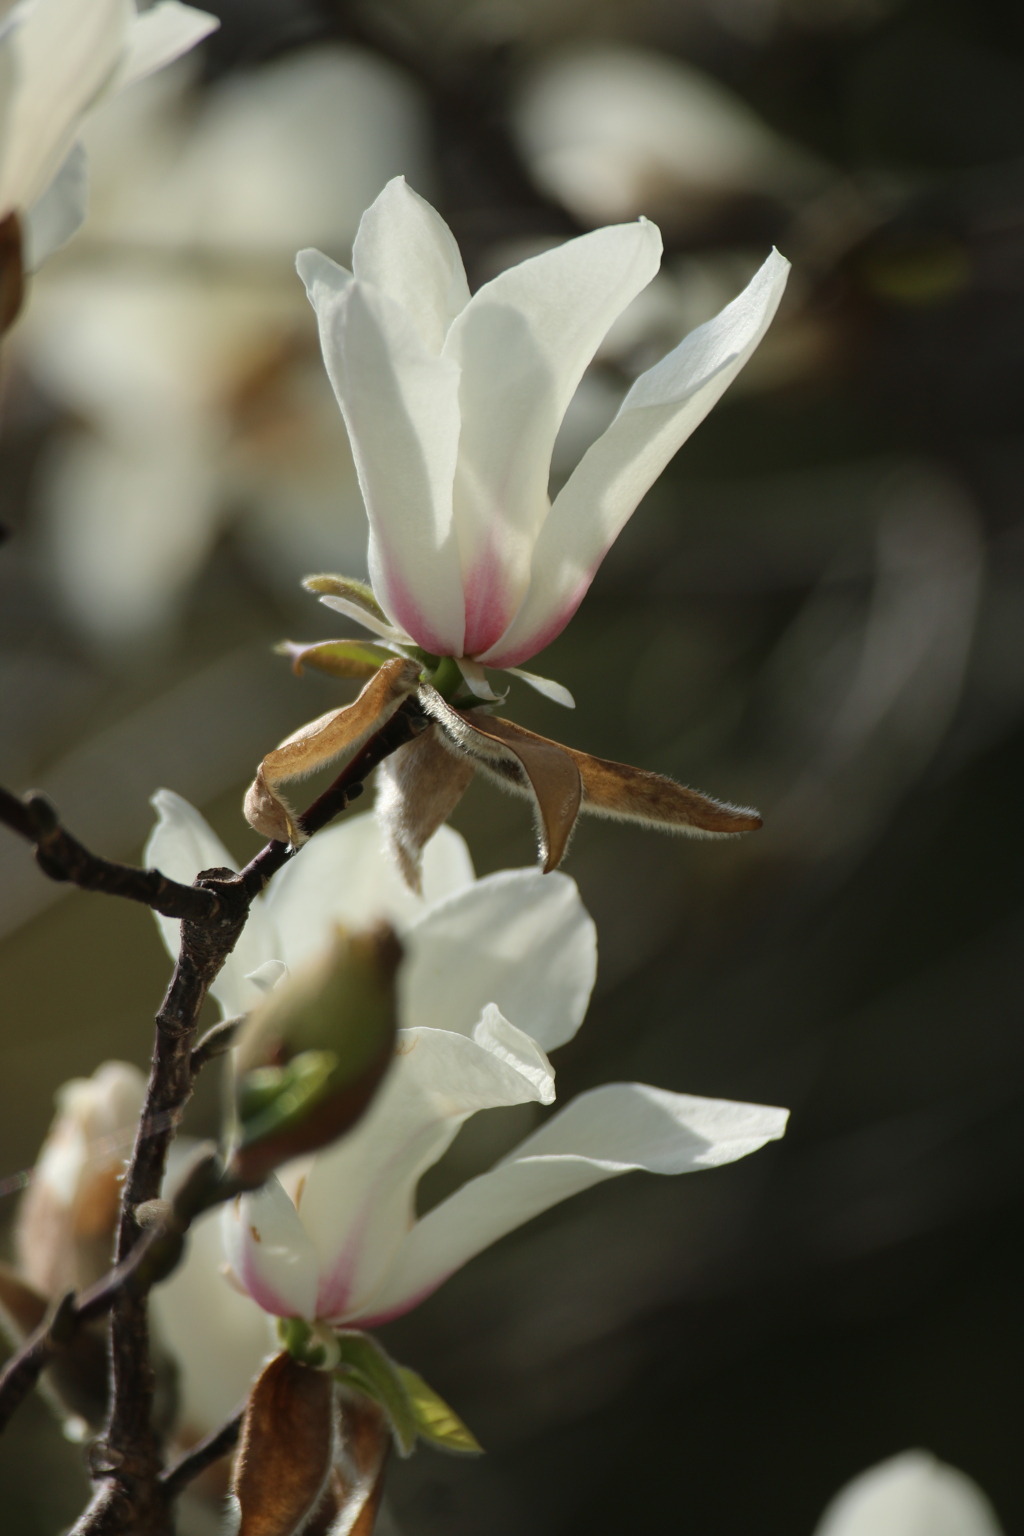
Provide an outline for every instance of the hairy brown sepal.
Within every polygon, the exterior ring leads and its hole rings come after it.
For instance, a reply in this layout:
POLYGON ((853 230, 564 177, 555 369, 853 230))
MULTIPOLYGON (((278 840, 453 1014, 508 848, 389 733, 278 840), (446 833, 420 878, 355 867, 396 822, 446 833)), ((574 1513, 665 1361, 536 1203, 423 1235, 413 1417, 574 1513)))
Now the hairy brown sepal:
POLYGON ((419 662, 397 657, 381 666, 352 704, 326 714, 297 730, 264 758, 245 798, 244 812, 251 826, 261 835, 282 842, 301 843, 306 838, 279 786, 307 775, 330 762, 353 757, 373 734, 382 728, 417 685, 420 669, 419 662))
POLYGON ((386 1466, 392 1443, 392 1436, 385 1416, 379 1407, 362 1393, 339 1391, 340 1409, 340 1431, 334 1471, 325 1500, 330 1500, 330 1536, 372 1536, 383 1495, 386 1466))
POLYGON ((274 1357, 251 1389, 232 1486, 242 1514, 237 1536, 292 1536, 320 1502, 331 1473, 334 1447, 333 1383, 329 1374, 304 1366, 286 1352, 274 1357))
POLYGON ((581 806, 582 789, 579 771, 567 749, 501 719, 479 711, 455 711, 432 689, 424 686, 419 693, 426 709, 435 719, 454 748, 461 749, 502 786, 526 795, 534 805, 541 861, 546 872, 555 868, 563 858, 581 806))
POLYGON ((391 853, 409 887, 419 895, 422 889, 422 853, 426 844, 455 808, 473 777, 474 765, 468 757, 445 746, 437 725, 430 725, 419 737, 401 748, 381 764, 377 782, 376 813, 391 853))

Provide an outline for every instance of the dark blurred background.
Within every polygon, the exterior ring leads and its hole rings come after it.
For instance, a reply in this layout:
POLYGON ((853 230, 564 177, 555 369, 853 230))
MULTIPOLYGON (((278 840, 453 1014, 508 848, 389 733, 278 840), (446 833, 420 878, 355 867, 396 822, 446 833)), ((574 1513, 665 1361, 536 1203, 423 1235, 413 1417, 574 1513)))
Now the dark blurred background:
MULTIPOLYGON (((322 0, 228 0, 205 55, 130 93, 90 127, 94 210, 79 239, 41 275, 4 359, 0 512, 0 778, 52 793, 72 830, 110 856, 138 857, 160 783, 198 803, 240 859, 256 848, 239 803, 255 762, 283 733, 344 697, 343 685, 289 675, 272 642, 325 637, 328 626, 295 579, 314 567, 359 572, 365 551, 359 495, 291 256, 313 242, 345 261, 360 211, 398 170, 437 204, 461 242, 472 282, 581 229, 646 212, 665 232, 665 271, 612 334, 572 405, 555 460, 562 477, 610 417, 630 379, 735 294, 774 241, 795 263, 786 305, 754 362, 665 474, 619 540, 576 619, 537 665, 575 692, 575 716, 517 689, 515 718, 585 749, 653 768, 764 812, 765 830, 735 845, 688 843, 591 821, 580 828, 567 863, 599 925, 601 973, 587 1025, 557 1059, 560 1099, 612 1077, 792 1107, 785 1142, 698 1180, 616 1180, 552 1212, 484 1254, 385 1336, 461 1411, 489 1451, 473 1464, 422 1451, 392 1471, 387 1522, 401 1536, 598 1536, 623 1531, 808 1536, 837 1486, 872 1462, 918 1444, 969 1472, 991 1495, 1008 1536, 1024 1531, 1020 1457, 1024 1347, 1024 1078, 1020 794, 1024 756, 1024 30, 1020 8, 968 0, 322 0)), ((1 835, 2 1177, 32 1165, 60 1083, 114 1056, 145 1064, 168 963, 147 912, 48 884, 7 834, 1 835)), ((51 1536, 81 1507, 78 1455, 36 1402, 0 1442, 6 1531, 51 1536)), ((476 784, 456 816, 481 873, 534 857, 524 808, 476 784)), ((530 1114, 509 1110, 469 1125, 423 1192, 429 1200, 518 1140, 530 1114)), ((193 1129, 215 1127, 211 1094, 195 1105, 193 1129)))

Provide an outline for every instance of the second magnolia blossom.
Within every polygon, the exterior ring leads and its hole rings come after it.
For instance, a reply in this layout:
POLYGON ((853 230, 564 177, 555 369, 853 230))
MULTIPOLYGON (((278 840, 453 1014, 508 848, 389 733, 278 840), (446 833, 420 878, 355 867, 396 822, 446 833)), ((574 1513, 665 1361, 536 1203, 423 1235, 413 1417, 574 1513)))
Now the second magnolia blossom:
POLYGON ((359 224, 351 273, 314 250, 301 252, 297 264, 317 313, 325 362, 348 428, 370 525, 369 567, 383 619, 335 594, 324 599, 393 642, 413 641, 431 655, 460 659, 469 685, 482 689, 482 666, 515 669, 558 635, 580 604, 600 563, 647 490, 749 359, 776 313, 790 265, 774 251, 738 299, 635 381, 614 421, 588 451, 552 503, 547 490, 555 437, 580 379, 612 324, 659 270, 662 246, 659 230, 646 220, 599 229, 506 270, 471 296, 457 244, 441 217, 400 178, 389 183, 359 224))
MULTIPOLYGON (((422 1174, 441 1157, 466 1119, 481 1109, 554 1101, 554 1074, 547 1053, 572 1038, 584 1017, 597 966, 594 927, 570 878, 517 869, 474 881, 466 847, 456 832, 444 827, 425 851, 425 875, 431 901, 416 897, 402 886, 389 863, 374 818, 360 816, 318 836, 286 870, 257 911, 254 948, 230 958, 225 971, 262 963, 255 983, 229 973, 219 988, 223 1006, 245 1005, 275 973, 312 957, 337 917, 388 918, 399 928, 406 954, 400 979, 400 1029, 395 1061, 366 1117, 338 1143, 285 1169, 256 1194, 243 1196, 223 1214, 226 1246, 232 1274, 264 1310, 274 1315, 364 1327, 401 1314, 422 1300, 471 1257, 510 1230, 582 1189, 637 1168, 669 1175, 713 1167, 742 1157, 782 1134, 787 1116, 781 1109, 692 1097, 636 1083, 611 1083, 579 1096, 494 1166, 417 1220, 414 1195, 422 1174)), ((227 857, 196 811, 166 792, 157 799, 162 819, 147 854, 182 879, 227 857)), ((194 1294, 195 1277, 188 1263, 157 1301, 167 1319, 178 1297, 194 1294)))

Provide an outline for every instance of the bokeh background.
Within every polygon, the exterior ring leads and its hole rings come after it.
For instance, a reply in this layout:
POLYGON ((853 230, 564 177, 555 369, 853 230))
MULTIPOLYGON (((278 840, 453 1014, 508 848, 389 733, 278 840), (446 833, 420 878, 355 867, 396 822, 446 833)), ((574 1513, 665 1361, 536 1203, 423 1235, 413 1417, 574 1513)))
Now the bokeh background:
MULTIPOLYGON (((1019 8, 976 0, 212 0, 224 24, 202 53, 119 100, 90 126, 93 208, 82 235, 41 274, 3 356, 0 589, 0 779, 48 790, 77 834, 108 855, 137 858, 152 819, 147 797, 163 783, 199 804, 240 859, 256 848, 239 803, 256 761, 287 730, 344 698, 343 685, 290 675, 273 642, 327 637, 324 613, 296 585, 309 569, 362 571, 365 533, 351 463, 292 256, 309 243, 345 261, 361 210, 398 171, 439 206, 461 242, 472 283, 581 229, 645 213, 663 226, 664 273, 615 328, 569 410, 553 472, 561 478, 613 413, 631 378, 735 294, 774 241, 795 263, 785 307, 755 360, 654 489, 614 549, 578 616, 538 665, 576 693, 574 717, 518 688, 515 717, 587 750, 652 767, 765 812, 765 830, 735 845, 688 843, 594 822, 581 826, 567 863, 600 927, 601 976, 587 1025, 557 1060, 561 1098, 612 1077, 792 1107, 790 1135, 743 1164, 687 1181, 636 1176, 600 1187, 501 1242, 386 1335, 459 1409, 489 1450, 472 1464, 425 1452, 393 1470, 386 1521, 397 1536, 594 1536, 627 1531, 808 1536, 838 1484, 877 1459, 920 1444, 971 1473, 993 1498, 1008 1536, 1024 1531, 1020 1457, 1024 1352, 1024 1069, 1020 793, 1024 756, 1024 25, 1019 8)), ((168 963, 146 911, 47 884, 20 843, 0 832, 0 1172, 7 1190, 34 1160, 60 1082, 114 1056, 144 1064, 168 963)), ((81 1506, 79 1457, 36 1401, 0 1442, 5 1531, 52 1536, 81 1506)), ((482 872, 533 858, 525 807, 475 785, 455 817, 482 872)), ((472 1121, 422 1192, 428 1201, 519 1139, 531 1110, 472 1121)), ((194 1106, 192 1129, 216 1127, 210 1090, 194 1106)))

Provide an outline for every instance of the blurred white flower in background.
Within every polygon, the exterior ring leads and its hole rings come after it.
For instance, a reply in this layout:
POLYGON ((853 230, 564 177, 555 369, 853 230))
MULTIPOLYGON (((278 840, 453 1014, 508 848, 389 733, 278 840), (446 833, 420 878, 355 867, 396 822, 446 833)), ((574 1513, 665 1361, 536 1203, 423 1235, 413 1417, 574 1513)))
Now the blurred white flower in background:
POLYGON ((523 82, 512 121, 519 146, 538 186, 589 226, 645 215, 672 229, 702 221, 714 206, 731 197, 756 195, 797 200, 820 188, 830 173, 804 150, 774 132, 739 98, 698 69, 665 55, 633 47, 600 45, 575 49, 543 59, 523 82))
POLYGON ((358 50, 337 46, 304 50, 199 91, 187 66, 117 100, 90 124, 88 145, 93 171, 92 211, 75 249, 48 269, 17 337, 19 358, 43 389, 81 423, 48 457, 39 482, 52 568, 70 612, 100 642, 129 642, 168 627, 227 519, 242 514, 241 533, 270 581, 292 586, 297 576, 340 557, 362 567, 365 557, 361 504, 348 449, 317 354, 315 322, 292 266, 295 249, 313 239, 346 256, 363 209, 396 171, 427 182, 426 127, 416 90, 391 67, 358 50))
POLYGON ((1001 1528, 989 1501, 970 1478, 924 1451, 909 1451, 875 1466, 848 1483, 828 1506, 814 1536, 1002 1536, 1001 1528))
POLYGON ((15 212, 24 218, 24 258, 26 270, 33 270, 73 235, 85 214, 86 176, 83 153, 75 141, 84 116, 93 108, 187 52, 220 24, 215 17, 173 0, 164 0, 139 16, 132 0, 19 0, 0 20, 0 220, 15 212))
POLYGON ((28 1188, 19 1204, 14 1236, 18 1263, 25 1278, 45 1296, 58 1297, 68 1290, 86 1288, 110 1267, 123 1175, 144 1100, 145 1078, 136 1066, 114 1060, 100 1065, 89 1079, 73 1079, 62 1085, 56 1096, 57 1112, 41 1150, 28 1188))

